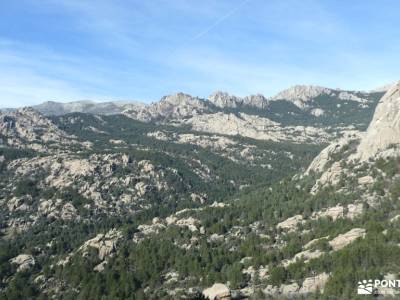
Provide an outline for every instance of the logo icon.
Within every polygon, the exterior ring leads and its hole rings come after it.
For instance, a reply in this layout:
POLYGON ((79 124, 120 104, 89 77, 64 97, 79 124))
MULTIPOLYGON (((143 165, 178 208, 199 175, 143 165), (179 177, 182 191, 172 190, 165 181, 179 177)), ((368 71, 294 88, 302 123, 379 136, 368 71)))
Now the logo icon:
POLYGON ((371 280, 363 280, 358 282, 358 286, 357 293, 360 295, 372 295, 374 292, 374 288, 373 281, 371 280))

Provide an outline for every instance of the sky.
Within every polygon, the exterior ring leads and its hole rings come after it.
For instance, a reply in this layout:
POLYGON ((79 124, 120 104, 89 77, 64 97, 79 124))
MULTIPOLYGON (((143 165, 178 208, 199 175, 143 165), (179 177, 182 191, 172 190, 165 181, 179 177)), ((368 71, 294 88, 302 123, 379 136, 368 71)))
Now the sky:
POLYGON ((37 104, 45 101, 112 100, 133 100, 147 103, 159 100, 162 96, 179 92, 205 97, 218 90, 241 96, 259 93, 269 97, 294 84, 309 84, 353 90, 369 90, 400 79, 400 17, 400 2, 396 0, 301 0, 85 0, 19 0, 15 1, 0 1, 0 107, 14 107, 37 104))

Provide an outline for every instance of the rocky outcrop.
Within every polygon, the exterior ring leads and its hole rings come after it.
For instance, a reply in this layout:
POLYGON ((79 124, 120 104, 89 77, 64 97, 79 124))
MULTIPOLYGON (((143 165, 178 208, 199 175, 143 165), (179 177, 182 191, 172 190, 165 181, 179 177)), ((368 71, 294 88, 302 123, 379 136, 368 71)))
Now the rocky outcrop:
POLYGON ((304 260, 305 264, 306 263, 311 260, 319 257, 323 255, 324 254, 322 251, 318 250, 313 251, 311 250, 306 250, 296 254, 292 259, 283 261, 283 265, 286 267, 300 260, 304 260))
POLYGON ((42 143, 52 144, 52 147, 59 147, 67 145, 76 144, 76 138, 67 134, 58 128, 49 120, 36 111, 30 108, 24 108, 4 113, 0 112, 0 136, 4 137, 4 141, 6 145, 18 148, 30 148, 34 150, 43 152, 48 149, 42 143))
POLYGON ((303 216, 301 215, 296 215, 294 216, 289 218, 277 224, 276 228, 281 229, 291 231, 295 230, 299 224, 301 224, 303 221, 303 216))
POLYGON ((206 112, 209 112, 211 109, 207 102, 196 97, 193 97, 187 94, 182 93, 178 93, 173 95, 163 97, 160 101, 139 109, 129 109, 124 111, 124 114, 132 118, 143 121, 147 122, 152 121, 165 121, 173 119, 181 119, 186 118, 206 112))
POLYGON ((373 183, 374 181, 373 177, 369 175, 365 176, 358 178, 358 184, 363 185, 369 185, 373 183))
POLYGON ((186 125, 190 125, 194 130, 199 131, 233 136, 238 135, 260 140, 284 141, 317 143, 317 144, 326 142, 332 138, 331 134, 327 133, 324 129, 308 126, 284 126, 279 123, 264 117, 242 113, 237 114, 217 112, 219 113, 203 114, 197 115, 186 120, 181 121, 181 124, 186 125))
POLYGON ((306 294, 315 293, 318 291, 323 292, 325 286, 330 276, 326 273, 322 273, 315 276, 306 278, 303 282, 301 287, 299 291, 300 294, 306 294))
POLYGON ((343 173, 343 169, 340 162, 334 162, 331 167, 328 168, 321 176, 313 187, 311 191, 312 194, 315 194, 321 187, 325 187, 327 185, 335 185, 339 183, 341 176, 343 173))
POLYGON ((345 233, 338 236, 329 242, 329 244, 332 248, 335 251, 339 250, 345 247, 353 242, 359 238, 361 238, 365 237, 366 231, 365 229, 359 228, 353 228, 353 229, 345 233))
POLYGON ((205 289, 203 292, 204 297, 209 300, 230 300, 231 298, 231 293, 229 289, 226 285, 219 283, 215 283, 212 287, 205 289))
POLYGON ((306 173, 308 174, 311 172, 319 173, 327 170, 329 163, 331 163, 334 156, 339 154, 346 147, 353 141, 359 139, 361 134, 357 131, 353 131, 345 133, 344 137, 332 143, 321 151, 319 155, 314 158, 308 169, 306 173))
POLYGON ((247 96, 243 98, 237 97, 224 92, 218 91, 209 96, 208 100, 216 106, 220 108, 231 108, 250 107, 254 107, 262 109, 267 107, 267 100, 264 96, 260 94, 247 96))
POLYGON ((139 243, 149 235, 158 234, 164 230, 171 226, 175 226, 187 229, 192 232, 200 232, 200 234, 204 234, 204 228, 199 226, 202 224, 199 220, 192 217, 184 218, 178 218, 179 213, 178 211, 175 215, 171 215, 165 218, 166 219, 161 219, 157 217, 153 219, 151 224, 142 224, 137 227, 138 231, 134 235, 133 240, 135 243, 139 243))
POLYGON ((66 220, 75 220, 79 219, 77 215, 77 211, 75 207, 70 203, 63 203, 63 200, 59 199, 55 200, 42 200, 39 205, 38 210, 38 212, 42 215, 47 217, 48 218, 52 218, 66 220))
MULTIPOLYGON (((365 161, 383 151, 388 150, 388 148, 397 148, 400 144, 400 80, 389 89, 379 102, 372 121, 369 126, 365 136, 362 139, 357 151, 355 158, 359 158, 360 160, 365 161)), ((399 150, 394 152, 398 154, 399 150)))
POLYGON ((217 91, 208 97, 208 100, 213 104, 218 107, 223 108, 236 108, 241 106, 243 102, 241 98, 231 95, 225 92, 217 91))
POLYGON ((314 109, 313 108, 310 112, 310 114, 316 117, 319 117, 324 115, 325 113, 326 112, 322 109, 318 108, 314 109))
POLYGON ((10 262, 18 266, 17 271, 18 272, 24 271, 29 269, 33 266, 35 265, 35 260, 32 255, 25 254, 21 254, 11 259, 10 262))
POLYGON ((270 99, 273 100, 287 100, 292 102, 300 108, 304 108, 308 105, 307 102, 312 99, 317 97, 323 94, 330 94, 332 90, 327 88, 317 86, 301 85, 297 85, 282 91, 270 99))
POLYGON ((87 255, 89 248, 93 248, 98 250, 98 256, 100 260, 103 260, 115 251, 117 246, 118 241, 122 238, 122 234, 120 231, 114 229, 104 234, 99 234, 95 237, 85 242, 79 249, 82 253, 83 256, 87 255))
POLYGON ((363 210, 363 204, 361 203, 357 203, 353 204, 350 204, 346 206, 338 205, 316 212, 313 213, 311 217, 313 219, 317 219, 321 218, 328 217, 335 221, 340 218, 344 218, 353 219, 358 216, 362 214, 363 210))
POLYGON ((282 295, 286 297, 298 297, 301 293, 302 295, 307 294, 315 293, 318 291, 322 292, 330 276, 326 273, 322 273, 312 277, 305 278, 300 287, 297 282, 293 282, 288 284, 284 284, 278 287, 276 286, 269 285, 262 291, 266 295, 273 296, 282 295))
POLYGON ((307 85, 296 85, 279 93, 275 96, 270 99, 273 100, 286 100, 291 102, 301 109, 306 109, 310 107, 311 101, 320 96, 325 95, 330 96, 334 96, 341 100, 346 101, 353 101, 357 102, 364 103, 368 102, 368 100, 360 96, 359 93, 351 91, 344 91, 317 86, 307 85))

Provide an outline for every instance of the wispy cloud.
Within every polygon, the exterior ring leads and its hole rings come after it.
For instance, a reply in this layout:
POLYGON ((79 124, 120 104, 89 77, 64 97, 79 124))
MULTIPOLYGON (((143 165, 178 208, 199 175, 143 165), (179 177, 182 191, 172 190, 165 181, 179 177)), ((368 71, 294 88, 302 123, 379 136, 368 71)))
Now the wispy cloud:
POLYGON ((243 0, 239 5, 235 6, 225 14, 218 18, 218 19, 205 29, 194 36, 190 41, 192 42, 204 36, 219 25, 237 12, 246 4, 252 0, 243 0))

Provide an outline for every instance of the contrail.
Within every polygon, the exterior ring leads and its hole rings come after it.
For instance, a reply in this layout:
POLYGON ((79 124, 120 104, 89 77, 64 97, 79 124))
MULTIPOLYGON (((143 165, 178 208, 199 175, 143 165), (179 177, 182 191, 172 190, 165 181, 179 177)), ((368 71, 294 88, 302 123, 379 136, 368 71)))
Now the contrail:
POLYGON ((221 23, 233 15, 243 6, 251 0, 244 0, 236 7, 231 10, 226 14, 221 17, 217 20, 211 25, 203 31, 199 33, 190 40, 191 42, 196 40, 202 37, 208 33, 221 23))

